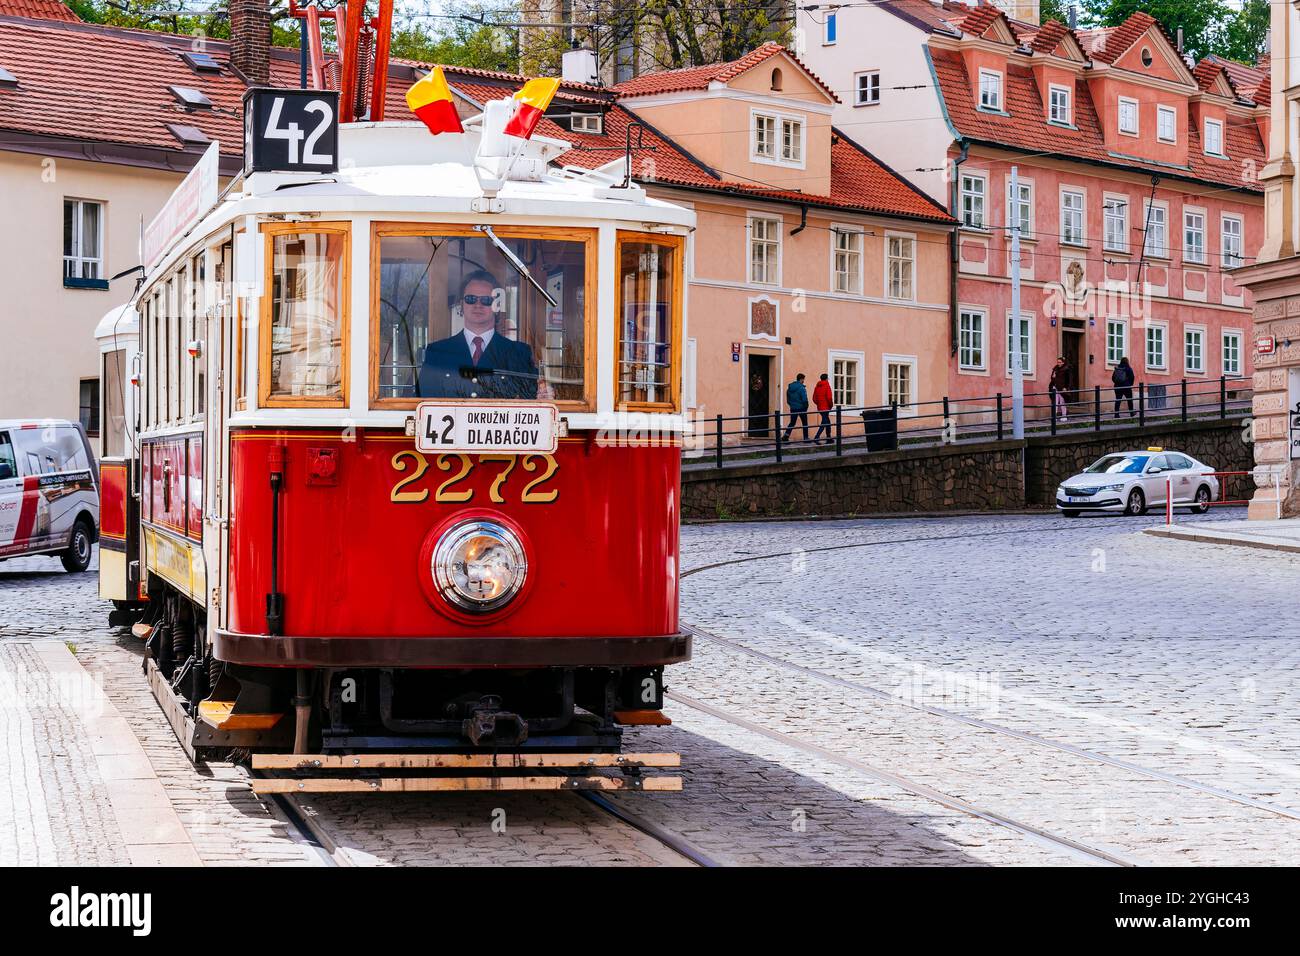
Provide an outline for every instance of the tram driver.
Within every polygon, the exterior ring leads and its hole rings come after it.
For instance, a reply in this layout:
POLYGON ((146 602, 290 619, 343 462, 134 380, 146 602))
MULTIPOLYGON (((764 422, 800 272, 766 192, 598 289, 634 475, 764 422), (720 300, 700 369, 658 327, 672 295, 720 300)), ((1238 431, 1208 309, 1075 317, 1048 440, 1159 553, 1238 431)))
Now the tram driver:
POLYGON ((494 275, 484 269, 468 274, 462 283, 459 298, 464 327, 461 332, 431 343, 426 347, 418 378, 419 396, 425 398, 554 399, 550 385, 540 377, 531 347, 527 343, 510 340, 496 331, 495 295, 501 287, 494 275))

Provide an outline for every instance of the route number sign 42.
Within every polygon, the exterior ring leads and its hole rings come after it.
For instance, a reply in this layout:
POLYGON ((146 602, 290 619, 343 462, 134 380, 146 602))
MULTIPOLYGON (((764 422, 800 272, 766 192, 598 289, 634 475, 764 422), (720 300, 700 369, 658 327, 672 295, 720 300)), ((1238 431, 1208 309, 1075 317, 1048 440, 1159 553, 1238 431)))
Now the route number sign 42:
POLYGON ((338 171, 338 91, 269 89, 249 89, 244 96, 244 167, 246 173, 274 171, 320 173, 332 173, 338 171))

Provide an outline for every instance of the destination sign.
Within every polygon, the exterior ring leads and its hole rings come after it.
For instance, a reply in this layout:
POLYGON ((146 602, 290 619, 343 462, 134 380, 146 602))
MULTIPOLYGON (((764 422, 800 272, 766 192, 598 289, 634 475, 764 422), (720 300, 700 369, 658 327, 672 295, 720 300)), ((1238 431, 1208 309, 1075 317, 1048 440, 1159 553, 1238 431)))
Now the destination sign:
POLYGON ((558 414, 554 405, 542 403, 454 403, 422 402, 416 407, 415 438, 417 451, 428 453, 481 453, 490 452, 551 454, 556 450, 559 431, 558 414))

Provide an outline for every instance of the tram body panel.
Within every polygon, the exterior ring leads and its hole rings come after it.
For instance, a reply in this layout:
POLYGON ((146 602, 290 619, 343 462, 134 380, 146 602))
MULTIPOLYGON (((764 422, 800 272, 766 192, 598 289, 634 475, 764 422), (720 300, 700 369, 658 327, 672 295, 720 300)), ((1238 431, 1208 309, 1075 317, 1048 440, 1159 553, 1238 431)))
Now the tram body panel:
POLYGON ((421 455, 404 434, 364 431, 347 442, 340 433, 240 431, 232 435, 232 493, 228 623, 231 631, 257 635, 266 631, 266 596, 271 584, 272 448, 284 448, 285 481, 281 495, 279 591, 285 595, 284 634, 298 636, 345 637, 482 636, 505 632, 513 636, 634 637, 671 635, 677 632, 679 449, 676 443, 603 447, 593 436, 562 439, 554 455, 421 455), (428 556, 431 541, 454 519, 499 518, 518 528, 528 553, 526 591, 499 612, 476 618, 457 613, 434 591, 428 556))

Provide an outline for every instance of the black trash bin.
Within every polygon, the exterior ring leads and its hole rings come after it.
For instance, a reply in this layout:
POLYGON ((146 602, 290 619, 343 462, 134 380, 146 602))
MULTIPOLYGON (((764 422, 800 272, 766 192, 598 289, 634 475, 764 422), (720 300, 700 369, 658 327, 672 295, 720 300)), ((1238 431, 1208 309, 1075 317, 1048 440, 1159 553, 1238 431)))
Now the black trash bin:
POLYGON ((866 409, 861 413, 864 423, 867 451, 885 451, 897 449, 897 418, 896 409, 891 407, 886 409, 866 409))

